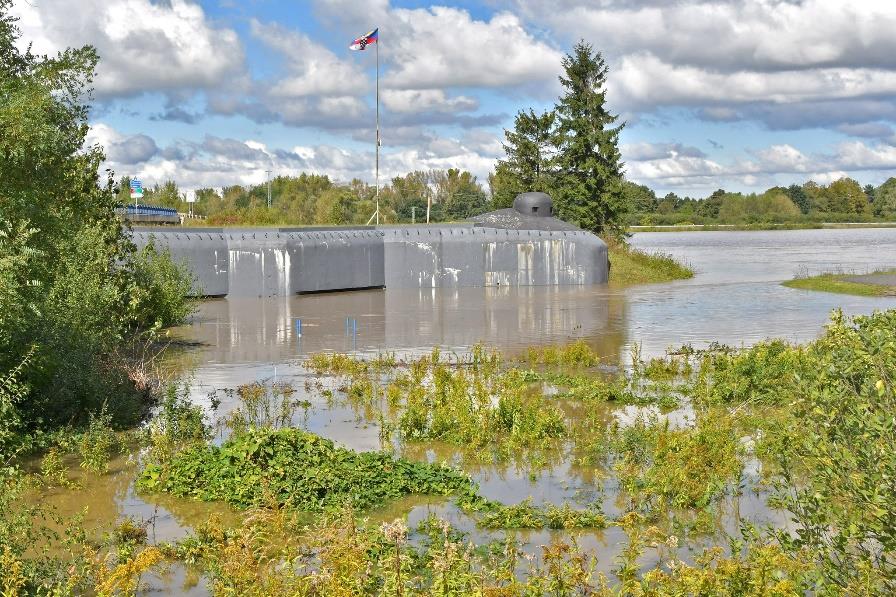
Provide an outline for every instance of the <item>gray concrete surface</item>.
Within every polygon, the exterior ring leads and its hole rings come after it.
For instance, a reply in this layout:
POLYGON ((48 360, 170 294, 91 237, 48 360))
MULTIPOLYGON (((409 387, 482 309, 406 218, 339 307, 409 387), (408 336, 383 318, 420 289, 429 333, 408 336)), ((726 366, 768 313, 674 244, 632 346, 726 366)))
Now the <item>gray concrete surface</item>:
POLYGON ((537 204, 540 215, 511 214, 499 217, 509 226, 491 226, 485 221, 437 226, 330 228, 305 229, 293 228, 190 228, 184 229, 134 228, 132 238, 139 248, 153 242, 157 248, 167 247, 175 259, 186 262, 197 278, 193 293, 206 296, 284 296, 301 293, 368 288, 416 288, 512 286, 589 285, 608 282, 608 247, 596 236, 551 217, 550 198, 542 194, 528 194, 541 196, 522 202, 527 209, 537 204))

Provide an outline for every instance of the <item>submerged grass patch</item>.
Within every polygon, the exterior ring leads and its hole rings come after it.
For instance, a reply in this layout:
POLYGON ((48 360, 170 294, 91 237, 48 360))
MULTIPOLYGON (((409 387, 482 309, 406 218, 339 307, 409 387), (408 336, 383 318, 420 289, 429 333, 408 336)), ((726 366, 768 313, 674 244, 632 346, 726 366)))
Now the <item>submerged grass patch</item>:
POLYGON ((627 244, 614 241, 608 242, 610 264, 609 283, 613 286, 626 286, 638 284, 667 282, 677 280, 693 278, 694 272, 690 267, 677 261, 670 255, 659 253, 648 253, 635 248, 627 244))
POLYGON ((296 428, 279 429, 259 428, 238 434, 220 446, 206 445, 189 447, 165 462, 147 465, 141 473, 137 485, 139 489, 150 492, 161 491, 207 501, 222 501, 240 508, 270 505, 286 505, 303 511, 317 512, 348 504, 361 510, 410 494, 446 495, 468 489, 472 483, 467 476, 449 467, 408 461, 383 452, 356 452, 337 446, 331 441, 296 428))
MULTIPOLYGON (((887 285, 870 282, 866 283, 853 278, 862 278, 853 274, 841 274, 826 273, 814 276, 799 277, 789 281, 783 282, 783 285, 791 288, 863 296, 896 296, 896 285, 887 285)), ((896 270, 883 270, 868 275, 896 275, 896 270)))
MULTIPOLYGON (((107 579, 118 578, 127 593, 145 571, 173 561, 199 566, 216 594, 277 595, 544 595, 715 595, 894 594, 896 590, 896 495, 889 480, 896 478, 896 426, 896 310, 848 320, 836 312, 822 337, 801 347, 771 340, 740 351, 718 346, 702 351, 685 348, 665 358, 642 361, 636 349, 626 375, 603 375, 589 368, 598 360, 581 346, 534 352, 522 359, 506 360, 479 347, 471 357, 446 356, 437 351, 417 362, 370 365, 346 357, 319 359, 322 369, 338 370, 345 400, 373 410, 401 436, 412 428, 458 445, 481 440, 484 446, 532 461, 522 445, 562 447, 576 453, 585 480, 621 486, 618 515, 606 518, 600 507, 609 495, 577 491, 575 503, 538 505, 532 498, 506 504, 483 498, 471 478, 454 469, 395 457, 385 452, 357 453, 283 424, 297 402, 288 387, 247 386, 233 393, 244 405, 228 442, 213 447, 200 412, 171 395, 146 433, 148 463, 140 487, 203 499, 223 500, 249 510, 244 525, 229 529, 213 522, 175 545, 139 545, 145 536, 137 522, 116 529, 110 547, 78 544, 78 586, 108 589, 107 579), (415 492, 446 495, 490 533, 476 544, 444 520, 429 519, 414 532, 401 520, 377 526, 357 517, 363 509, 415 492), (757 531, 746 520, 738 537, 726 537, 717 515, 730 506, 723 497, 747 488, 758 475, 792 527, 757 531), (582 530, 618 526, 625 544, 610 573, 595 573, 595 553, 574 543, 582 530), (500 529, 567 529, 544 547, 525 546, 500 529), (554 407, 563 426, 559 438, 545 430, 554 407), (683 407, 665 415, 662 408, 669 396, 680 397, 683 407), (744 472, 743 463, 761 460, 762 472, 744 472), (410 408, 415 414, 403 432, 399 424, 410 408), (319 512, 308 528, 302 511, 319 512), (656 566, 642 566, 650 549, 656 566), (727 546, 703 550, 707 540, 727 546)), ((50 578, 54 586, 64 586, 64 568, 49 563, 28 567, 29 536, 5 520, 22 521, 0 496, 0 555, 0 582, 50 578)), ((61 488, 67 480, 59 458, 80 449, 77 441, 46 456, 42 472, 44 482, 61 488)), ((415 440, 422 460, 429 439, 415 440)))

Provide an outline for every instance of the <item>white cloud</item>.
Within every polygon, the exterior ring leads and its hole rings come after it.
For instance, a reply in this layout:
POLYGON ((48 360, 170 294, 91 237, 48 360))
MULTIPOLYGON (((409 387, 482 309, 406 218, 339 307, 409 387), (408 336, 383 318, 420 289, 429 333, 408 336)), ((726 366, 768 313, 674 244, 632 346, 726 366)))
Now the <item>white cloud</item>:
POLYGON ((337 57, 334 53, 323 46, 314 42, 306 35, 271 23, 264 24, 253 18, 250 24, 252 35, 268 46, 278 51, 283 56, 286 66, 287 74, 277 81, 269 93, 274 97, 291 98, 319 96, 333 96, 342 97, 363 95, 369 90, 369 80, 357 65, 337 57))
POLYGON ((232 80, 244 77, 244 57, 242 45, 235 30, 211 26, 199 4, 184 0, 170 0, 165 3, 142 0, 48 0, 34 2, 18 0, 13 4, 12 15, 19 17, 23 35, 20 42, 33 41, 35 52, 53 54, 68 47, 79 47, 90 44, 97 48, 101 58, 95 83, 97 97, 133 96, 146 91, 179 92, 218 87, 232 80))
POLYGON ((583 38, 605 54, 610 62, 609 96, 612 107, 643 113, 667 106, 694 107, 700 116, 712 120, 760 120, 776 130, 861 123, 896 116, 893 106, 896 95, 896 35, 896 3, 886 0, 847 2, 840 0, 682 0, 677 2, 614 0, 515 0, 513 4, 524 17, 545 27, 569 44, 583 38))
POLYGON ((622 153, 625 160, 628 179, 657 188, 681 187, 689 189, 717 187, 723 184, 734 184, 752 187, 761 186, 769 187, 780 183, 779 175, 791 180, 815 180, 819 182, 829 182, 856 172, 879 172, 885 175, 896 170, 896 147, 886 144, 869 145, 860 141, 839 143, 830 153, 806 153, 789 144, 778 144, 754 151, 750 157, 724 162, 706 157, 682 154, 668 149, 679 145, 674 143, 642 144, 623 147, 622 153))
POLYGON ((91 127, 85 140, 85 146, 99 145, 104 148, 107 160, 124 165, 133 165, 142 163, 147 161, 159 153, 159 149, 153 139, 146 135, 142 134, 125 135, 104 124, 98 124, 91 127))
POLYGON ((380 27, 380 58, 385 63, 383 85, 393 89, 437 89, 464 87, 503 88, 525 86, 537 91, 543 91, 545 82, 555 82, 563 53, 532 35, 521 18, 508 12, 499 12, 486 20, 476 19, 466 10, 441 6, 413 9, 394 8, 385 0, 369 3, 348 2, 344 0, 316 0, 315 5, 324 18, 347 27, 356 27, 359 33, 372 22, 380 27))
POLYGON ((384 90, 381 97, 383 105, 391 111, 401 113, 436 112, 451 113, 476 110, 479 104, 477 100, 471 97, 462 95, 449 98, 443 89, 407 89, 405 90, 384 90))

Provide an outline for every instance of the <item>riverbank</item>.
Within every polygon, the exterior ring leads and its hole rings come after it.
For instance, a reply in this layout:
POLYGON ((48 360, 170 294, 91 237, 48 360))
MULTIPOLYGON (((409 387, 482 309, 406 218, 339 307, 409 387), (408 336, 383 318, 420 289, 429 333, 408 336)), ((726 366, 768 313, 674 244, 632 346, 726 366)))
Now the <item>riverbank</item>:
POLYGON ((797 278, 783 283, 784 286, 798 289, 864 296, 880 297, 887 296, 896 296, 896 269, 890 269, 860 275, 854 274, 837 274, 827 273, 815 276, 797 278))
POLYGON ((675 260, 672 256, 658 252, 649 252, 640 250, 627 244, 612 240, 607 240, 610 264, 609 283, 611 287, 624 287, 642 284, 660 283, 692 278, 695 272, 687 265, 675 260))
POLYGON ((769 223, 747 224, 692 224, 629 226, 627 232, 670 232, 693 231, 751 231, 774 230, 843 229, 868 228, 896 228, 896 221, 887 221, 885 222, 832 222, 810 223, 769 223))

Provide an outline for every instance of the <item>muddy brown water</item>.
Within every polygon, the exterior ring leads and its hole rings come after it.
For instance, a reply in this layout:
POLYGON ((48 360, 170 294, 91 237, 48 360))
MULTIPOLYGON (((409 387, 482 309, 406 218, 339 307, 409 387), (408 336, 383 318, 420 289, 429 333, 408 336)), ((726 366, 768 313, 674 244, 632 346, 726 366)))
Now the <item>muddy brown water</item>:
MULTIPOLYGON (((203 302, 189 324, 172 332, 190 345, 177 356, 177 370, 189 370, 183 377, 193 401, 208 407, 211 392, 265 379, 292 383, 312 404, 297 423, 356 451, 380 448, 379 428, 347 406, 332 406, 316 392, 304 393, 305 382, 312 377, 301 365, 302 357, 321 350, 372 354, 391 351, 404 358, 429 352, 434 345, 463 354, 477 341, 512 353, 534 345, 558 344, 582 338, 610 362, 623 362, 635 342, 646 357, 686 343, 703 346, 715 341, 740 347, 772 336, 802 343, 819 335, 832 309, 841 308, 849 315, 896 307, 896 298, 853 297, 786 288, 779 284, 793 277, 831 271, 859 274, 896 266, 896 229, 851 229, 786 231, 637 233, 631 240, 636 247, 668 253, 692 265, 697 275, 691 280, 621 289, 603 287, 376 290, 263 299, 223 299, 203 302)), ((237 523, 241 516, 226 507, 171 498, 139 496, 133 491, 134 459, 121 458, 107 476, 80 475, 80 490, 51 490, 38 497, 66 517, 88 508, 85 523, 97 533, 107 531, 113 520, 126 516, 152 521, 150 538, 164 542, 182 537, 214 511, 237 523)), ((486 497, 514 504, 530 496, 534 503, 586 504, 598 499, 610 517, 620 509, 619 494, 612 476, 597 478, 593 468, 578 466, 561 453, 543 469, 532 471, 516 465, 466 465, 486 497)), ((481 531, 449 502, 409 497, 370 514, 375 520, 407 515, 411 526, 432 512, 449 519, 481 541, 497 534, 481 531)), ((738 497, 728 497, 717 525, 720 532, 735 532, 739 517, 761 523, 782 524, 781 515, 766 508, 762 492, 747 491, 738 497)), ((600 570, 609 570, 625 538, 620 529, 614 526, 604 531, 577 533, 579 545, 598 555, 600 570)), ((151 584, 169 592, 207 593, 203 579, 194 579, 183 569, 175 568, 167 578, 156 578, 151 584)), ((406 456, 431 460, 457 459, 457 448, 434 444, 402 447, 406 456)), ((551 530, 518 534, 536 548, 551 541, 551 530)), ((236 406, 225 398, 216 415, 225 414, 236 406)), ((690 545, 695 547, 715 541, 709 536, 690 545)), ((744 475, 755 475, 755 462, 744 475)))

